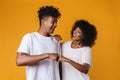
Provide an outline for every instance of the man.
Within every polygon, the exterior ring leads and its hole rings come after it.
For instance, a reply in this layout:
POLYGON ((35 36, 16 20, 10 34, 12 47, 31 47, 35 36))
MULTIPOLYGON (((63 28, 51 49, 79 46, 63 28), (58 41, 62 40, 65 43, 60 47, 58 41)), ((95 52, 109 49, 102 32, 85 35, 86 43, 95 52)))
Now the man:
POLYGON ((57 60, 59 55, 59 44, 56 40, 55 38, 50 35, 51 34, 53 33, 56 27, 58 18, 62 15, 61 14, 58 10, 58 9, 52 6, 44 6, 43 8, 42 6, 38 12, 38 15, 40 23, 40 27, 38 31, 38 32, 29 33, 24 36, 20 45, 17 52, 16 64, 19 66, 27 66, 26 68, 27 80, 60 80, 59 75, 59 68, 57 60))

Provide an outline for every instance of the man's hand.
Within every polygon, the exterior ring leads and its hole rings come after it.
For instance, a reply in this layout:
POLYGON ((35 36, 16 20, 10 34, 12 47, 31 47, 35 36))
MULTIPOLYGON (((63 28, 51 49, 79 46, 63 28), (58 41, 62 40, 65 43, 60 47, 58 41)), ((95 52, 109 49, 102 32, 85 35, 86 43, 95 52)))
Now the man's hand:
POLYGON ((61 35, 54 35, 55 39, 59 42, 61 39, 62 41, 62 39, 61 35))
POLYGON ((58 61, 59 56, 58 55, 57 53, 48 53, 48 57, 51 59, 58 61))

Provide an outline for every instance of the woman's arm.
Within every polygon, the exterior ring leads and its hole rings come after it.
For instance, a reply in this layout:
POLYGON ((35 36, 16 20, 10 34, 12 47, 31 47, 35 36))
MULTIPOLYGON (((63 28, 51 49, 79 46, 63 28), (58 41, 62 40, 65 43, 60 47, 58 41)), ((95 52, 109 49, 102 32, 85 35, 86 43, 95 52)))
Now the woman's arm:
POLYGON ((59 61, 64 62, 68 62, 70 64, 79 71, 84 73, 87 74, 89 69, 89 64, 85 63, 84 64, 80 64, 70 59, 63 56, 61 56, 59 60, 59 61))

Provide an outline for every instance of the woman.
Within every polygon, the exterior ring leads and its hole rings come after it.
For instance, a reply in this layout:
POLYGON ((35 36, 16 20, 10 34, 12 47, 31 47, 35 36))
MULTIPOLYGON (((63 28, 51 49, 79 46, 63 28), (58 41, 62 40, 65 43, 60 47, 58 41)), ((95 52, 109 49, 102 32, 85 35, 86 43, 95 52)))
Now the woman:
POLYGON ((59 60, 60 61, 62 62, 62 80, 89 80, 89 77, 87 73, 88 73, 89 69, 90 68, 92 64, 91 63, 91 48, 95 43, 96 38, 97 34, 97 32, 95 26, 91 24, 87 21, 83 20, 79 20, 75 22, 73 27, 71 31, 71 35, 72 41, 67 41, 63 43, 62 44, 62 55, 59 60))

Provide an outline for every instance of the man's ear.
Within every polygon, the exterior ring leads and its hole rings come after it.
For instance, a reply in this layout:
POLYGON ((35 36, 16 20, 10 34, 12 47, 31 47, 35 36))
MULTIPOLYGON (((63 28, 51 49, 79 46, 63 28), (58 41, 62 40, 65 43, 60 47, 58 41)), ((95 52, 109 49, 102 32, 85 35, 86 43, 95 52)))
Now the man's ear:
POLYGON ((42 25, 43 24, 48 20, 48 17, 44 17, 41 21, 42 25))
POLYGON ((42 19, 41 22, 41 24, 44 24, 44 19, 42 19))

